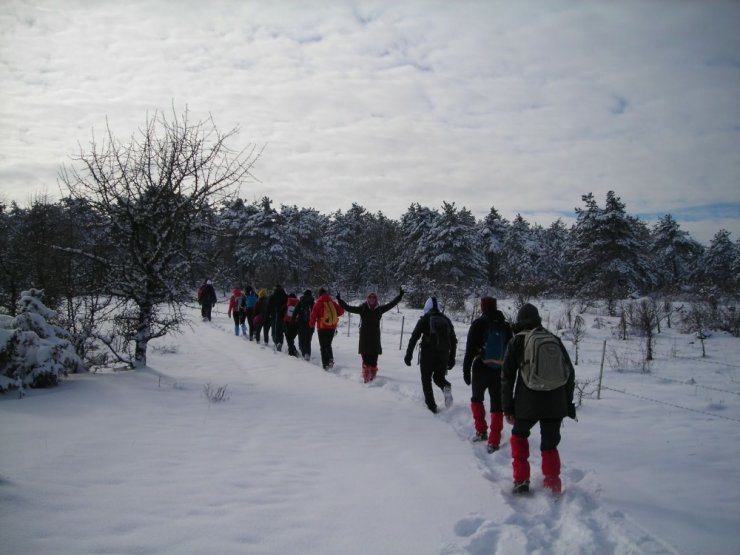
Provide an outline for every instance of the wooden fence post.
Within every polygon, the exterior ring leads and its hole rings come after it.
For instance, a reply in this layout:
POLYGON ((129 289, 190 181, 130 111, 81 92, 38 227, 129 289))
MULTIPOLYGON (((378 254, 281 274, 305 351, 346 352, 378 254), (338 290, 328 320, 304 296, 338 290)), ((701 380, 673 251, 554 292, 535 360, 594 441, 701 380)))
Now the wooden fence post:
POLYGON ((399 350, 402 350, 403 341, 404 327, 405 320, 405 316, 402 316, 402 324, 400 337, 399 350))
POLYGON ((600 398, 601 389, 602 383, 603 373, 605 357, 606 345, 607 341, 604 339, 603 343, 601 363, 600 370, 597 393, 597 400, 601 399, 600 398))

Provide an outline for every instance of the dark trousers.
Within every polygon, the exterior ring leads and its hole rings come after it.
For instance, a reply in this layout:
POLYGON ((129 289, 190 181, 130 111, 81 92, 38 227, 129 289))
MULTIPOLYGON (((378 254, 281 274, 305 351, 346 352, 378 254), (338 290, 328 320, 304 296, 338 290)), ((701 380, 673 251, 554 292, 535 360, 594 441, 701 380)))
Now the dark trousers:
POLYGON ((244 325, 245 323, 246 313, 242 311, 239 310, 232 313, 232 316, 236 325, 244 325))
POLYGON ((293 356, 297 356, 297 350, 295 346, 295 340, 298 333, 298 328, 297 324, 287 323, 285 326, 285 336, 286 342, 288 346, 288 351, 289 355, 293 356))
POLYGON ((299 334, 298 338, 299 342, 299 348, 302 356, 306 357, 306 354, 310 359, 311 353, 311 348, 312 338, 314 333, 314 329, 306 325, 301 324, 299 328, 299 334))
POLYGON ((375 353, 363 353, 361 354, 363 365, 373 368, 377 367, 379 354, 375 353))
POLYGON ((318 330, 317 333, 320 347, 322 366, 326 366, 331 362, 333 362, 333 356, 332 343, 335 333, 335 329, 331 329, 327 330, 318 330))
POLYGON ((254 309, 255 308, 251 307, 246 309, 246 322, 248 326, 250 339, 252 339, 254 335, 254 326, 253 322, 254 314, 254 309))
POLYGON ((485 394, 488 391, 490 402, 490 412, 502 412, 501 370, 489 368, 477 361, 473 364, 471 381, 472 391, 471 401, 483 403, 485 394))
POLYGON ((201 314, 203 318, 209 320, 207 321, 211 321, 212 309, 213 304, 207 303, 202 303, 201 308, 201 314))
POLYGON ((282 316, 274 315, 272 319, 272 338, 275 345, 281 345, 283 341, 284 331, 284 322, 282 316))
POLYGON ((441 356, 429 356, 425 357, 422 353, 420 363, 421 381, 423 394, 428 408, 436 408, 436 403, 433 392, 432 382, 441 389, 451 385, 446 379, 447 367, 447 355, 441 356))
MULTIPOLYGON (((546 420, 539 420, 541 437, 540 450, 545 451, 556 449, 560 442, 561 438, 560 431, 562 419, 546 420)), ((538 421, 525 419, 516 418, 512 431, 512 436, 518 436, 524 438, 528 438, 531 430, 538 421)))

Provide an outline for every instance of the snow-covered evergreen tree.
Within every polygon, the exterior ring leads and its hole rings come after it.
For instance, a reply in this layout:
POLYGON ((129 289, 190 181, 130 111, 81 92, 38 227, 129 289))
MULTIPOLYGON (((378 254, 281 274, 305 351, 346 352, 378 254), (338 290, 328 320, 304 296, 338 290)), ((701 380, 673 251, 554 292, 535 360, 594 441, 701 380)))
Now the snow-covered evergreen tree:
POLYGON ((492 206, 489 212, 479 226, 479 242, 483 247, 486 258, 486 265, 488 284, 498 288, 503 285, 504 277, 501 273, 501 268, 504 258, 504 245, 508 232, 509 224, 507 220, 501 217, 496 208, 492 206))
POLYGON ((738 255, 736 245, 732 242, 729 231, 722 229, 715 234, 708 247, 700 258, 696 270, 695 277, 698 283, 710 287, 718 292, 736 292, 740 284, 735 277, 732 269, 738 255))
POLYGON ((20 310, 18 316, 0 315, 0 366, 3 378, 0 382, 0 390, 12 387, 45 387, 56 385, 60 376, 74 373, 87 371, 83 362, 76 354, 67 331, 56 325, 57 313, 46 307, 42 301, 43 291, 32 289, 21 293, 20 310))
POLYGON ((686 231, 681 230, 679 225, 670 214, 666 214, 654 225, 651 236, 650 256, 656 279, 656 286, 660 289, 668 291, 675 291, 688 282, 696 267, 697 262, 702 253, 702 248, 700 244, 692 239, 686 231))
POLYGON ((326 283, 329 277, 325 241, 328 219, 313 209, 298 208, 297 206, 282 206, 280 212, 283 225, 283 242, 287 251, 288 265, 288 273, 285 281, 296 286, 322 283, 326 283))
POLYGON ((501 270, 502 279, 506 290, 521 296, 523 300, 542 291, 538 262, 541 254, 540 250, 541 228, 532 228, 529 223, 518 213, 508 228, 503 248, 501 270))
POLYGON ((256 205, 257 209, 249 211, 241 226, 239 243, 236 247, 235 255, 240 264, 244 264, 256 283, 264 284, 270 291, 274 285, 284 282, 290 271, 290 253, 284 240, 284 221, 282 216, 272 205, 272 200, 264 196, 256 205))
POLYGON ((656 282, 646 254, 648 247, 648 233, 644 224, 626 213, 625 206, 613 191, 608 191, 604 209, 598 206, 591 193, 581 197, 586 205, 585 209, 576 208, 577 220, 572 230, 572 240, 567 259, 568 274, 575 292, 590 297, 607 299, 610 313, 614 312, 616 300, 626 297, 630 294, 649 289, 656 282))

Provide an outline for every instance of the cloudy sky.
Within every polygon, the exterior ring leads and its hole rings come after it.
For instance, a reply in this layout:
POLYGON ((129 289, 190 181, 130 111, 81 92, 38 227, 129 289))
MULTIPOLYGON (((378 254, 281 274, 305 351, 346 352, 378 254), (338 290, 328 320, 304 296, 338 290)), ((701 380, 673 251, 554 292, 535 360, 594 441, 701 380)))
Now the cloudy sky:
POLYGON ((240 132, 232 146, 267 145, 254 171, 260 182, 244 184, 241 196, 250 200, 268 196, 276 203, 312 207, 326 214, 359 203, 371 211, 399 218, 413 201, 433 208, 452 201, 482 218, 493 205, 509 220, 519 213, 530 221, 548 225, 560 216, 570 222, 583 194, 593 192, 601 206, 609 189, 622 198, 629 212, 649 221, 669 212, 697 239, 706 243, 720 227, 740 235, 740 1, 700 0, 552 1, 210 1, 0 0, 0 198, 26 204, 37 194, 58 198, 57 170, 109 124, 117 138, 127 140, 154 110, 188 109, 198 120, 210 113, 222 132, 238 125, 240 132))

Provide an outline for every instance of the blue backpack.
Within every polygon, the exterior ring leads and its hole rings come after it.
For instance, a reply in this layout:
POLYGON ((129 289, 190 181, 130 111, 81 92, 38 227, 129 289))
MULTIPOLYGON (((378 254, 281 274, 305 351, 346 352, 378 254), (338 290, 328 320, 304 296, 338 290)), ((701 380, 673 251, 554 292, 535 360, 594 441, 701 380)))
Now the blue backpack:
POLYGON ((490 368, 497 369, 501 369, 506 349, 507 334, 505 329, 497 325, 489 323, 486 341, 481 353, 480 358, 481 362, 490 368))

